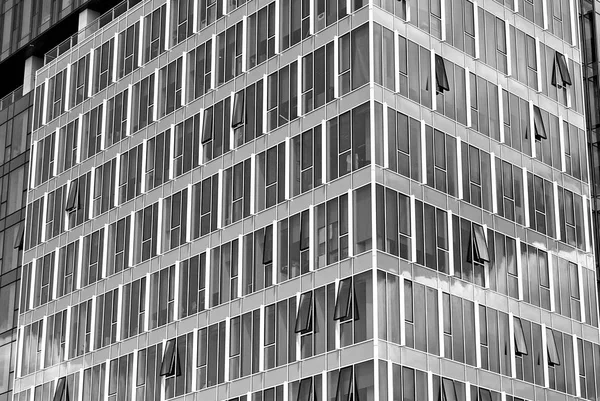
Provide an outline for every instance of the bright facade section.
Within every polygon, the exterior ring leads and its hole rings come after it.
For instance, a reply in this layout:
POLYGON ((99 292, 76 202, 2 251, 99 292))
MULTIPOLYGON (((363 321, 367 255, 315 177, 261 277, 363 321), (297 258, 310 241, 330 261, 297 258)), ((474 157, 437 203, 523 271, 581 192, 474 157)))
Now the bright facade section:
POLYGON ((600 341, 581 68, 576 1, 369 0, 154 0, 142 2, 38 72, 35 89, 30 182, 25 230, 15 400, 156 401, 182 399, 242 401, 381 400, 477 401, 597 399, 600 395, 600 341))

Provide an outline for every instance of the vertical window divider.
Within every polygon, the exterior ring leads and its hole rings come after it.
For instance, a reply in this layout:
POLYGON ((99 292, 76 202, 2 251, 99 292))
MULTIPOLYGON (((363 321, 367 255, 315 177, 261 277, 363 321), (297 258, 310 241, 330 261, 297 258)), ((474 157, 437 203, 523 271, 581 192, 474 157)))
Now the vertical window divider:
POLYGON ((54 261, 52 293, 51 300, 56 300, 57 298, 58 280, 59 252, 59 248, 57 247, 54 252, 54 261))
MULTIPOLYGON (((400 35, 398 31, 394 29, 394 44, 393 42, 394 50, 394 92, 399 94, 400 90, 400 62, 399 47, 400 35)), ((408 5, 408 1, 405 1, 405 7, 409 6, 408 5)))
POLYGON ((515 240, 516 246, 515 244, 516 253, 517 251, 516 260, 517 273, 518 295, 518 300, 521 301, 523 300, 523 289, 522 266, 522 262, 520 250, 521 248, 521 240, 518 236, 515 240))
POLYGON ((42 333, 41 337, 42 337, 40 354, 40 362, 39 366, 40 370, 45 368, 46 367, 47 367, 45 363, 46 346, 48 341, 46 341, 47 339, 47 322, 48 316, 43 316, 42 321, 42 333))
MULTIPOLYGON (((202 140, 200 140, 198 146, 198 163, 200 167, 204 164, 203 155, 203 146, 202 140)), ((201 133, 204 126, 204 118, 205 110, 204 108, 200 108, 199 113, 199 126, 201 131, 201 133)))
POLYGON ((193 201, 192 196, 193 192, 193 188, 192 184, 187 184, 187 199, 186 222, 186 228, 185 239, 187 243, 191 242, 192 238, 191 239, 192 234, 191 230, 192 224, 192 215, 193 201))
MULTIPOLYGON (((479 391, 477 391, 477 395, 475 400, 472 399, 471 394, 471 383, 467 381, 466 383, 465 381, 465 401, 482 401, 480 394, 479 396, 479 391)), ((476 342, 476 348, 480 348, 478 342, 476 342)), ((499 400, 502 401, 506 401, 504 400, 499 400)))
POLYGON ((118 58, 119 48, 119 34, 117 31, 114 36, 113 55, 112 76, 112 83, 116 83, 117 81, 117 74, 118 66, 117 62, 119 57, 118 58))
MULTIPOLYGON (((259 317, 260 321, 259 328, 259 372, 264 372, 265 370, 264 366, 265 354, 265 335, 264 337, 265 329, 265 306, 261 304, 259 311, 259 317)), ((228 349, 225 355, 229 355, 228 349)), ((229 358, 227 357, 224 359, 229 360, 229 358)))
POLYGON ((573 366, 574 364, 575 390, 575 397, 581 397, 581 382, 579 379, 580 375, 579 368, 579 359, 578 342, 578 338, 576 334, 572 334, 572 344, 574 361, 573 366))
MULTIPOLYGON (((235 92, 232 91, 230 94, 229 120, 229 121, 233 121, 234 112, 235 106, 235 92)), ((235 149, 234 138, 234 131, 233 124, 229 124, 228 131, 229 129, 229 144, 230 148, 227 150, 233 150, 235 149)), ((245 95, 240 95, 243 96, 245 95)), ((225 153, 225 148, 224 151, 225 153)))
MULTIPOLYGON (((321 125, 321 174, 322 172, 321 180, 321 184, 326 184, 327 180, 327 143, 326 132, 327 134, 326 124, 327 124, 325 120, 322 120, 321 125)), ((337 78, 335 81, 337 82, 337 78)), ((289 174, 288 177, 289 180, 289 174)))
MULTIPOLYGON (((572 88, 567 87, 565 92, 566 94, 566 106, 567 108, 571 108, 572 106, 572 88)), ((567 54, 564 54, 565 63, 568 67, 568 63, 569 59, 567 54)))
POLYGON ((115 160, 115 179, 113 185, 114 183, 114 192, 113 201, 115 206, 119 206, 119 188, 120 174, 121 154, 117 152, 115 160))
MULTIPOLYGON (((478 1, 473 1, 474 30, 475 52, 474 59, 479 60, 480 58, 480 36, 479 17, 478 19, 479 11, 478 1)), ((468 92, 466 92, 468 99, 468 92)), ((467 109, 468 112, 471 109, 467 109)))
MULTIPOLYGON (((303 75, 302 66, 302 56, 298 56, 297 59, 297 93, 299 94, 297 97, 297 103, 298 117, 300 117, 304 115, 304 111, 302 107, 303 102, 302 101, 303 96, 301 94, 303 93, 302 88, 302 79, 303 75)), ((312 0, 311 1, 311 6, 312 4, 312 0)), ((312 19, 312 15, 311 13, 311 17, 312 19)))
MULTIPOLYGON (((47 122, 47 111, 48 103, 49 79, 45 77, 44 84, 43 107, 42 112, 42 125, 45 125, 47 122)), ((91 73, 90 74, 90 79, 91 77, 91 73)), ((93 61, 93 57, 91 60, 93 61)), ((90 70, 91 71, 91 67, 90 70)))
POLYGON ((311 204, 308 211, 309 213, 309 271, 314 271, 315 269, 314 262, 315 238, 314 231, 315 233, 314 226, 314 211, 315 207, 311 204))
MULTIPOLYGON (((148 333, 149 327, 150 305, 151 274, 147 272, 145 279, 145 289, 144 293, 145 297, 144 302, 145 307, 144 320, 144 327, 143 331, 148 333)), ((132 228, 131 232, 135 231, 132 228)), ((130 254, 132 253, 134 252, 130 252, 130 254)))
POLYGON ((348 193, 348 256, 350 257, 354 256, 354 232, 353 205, 354 201, 353 196, 353 190, 349 188, 348 193))
MULTIPOLYGON (((573 46, 577 46, 577 41, 578 37, 577 32, 578 22, 575 10, 576 11, 575 7, 574 0, 569 0, 569 11, 571 22, 570 20, 571 32, 571 45, 573 46)), ((578 382, 577 379, 576 382, 578 382)))
POLYGON ((96 329, 95 328, 96 324, 96 320, 95 318, 96 314, 97 302, 97 295, 93 295, 91 301, 91 305, 90 310, 91 308, 90 317, 91 315, 90 324, 90 331, 89 348, 86 352, 91 352, 94 350, 95 336, 96 329))
MULTIPOLYGON (((428 401, 436 401, 438 400, 433 400, 433 375, 432 371, 428 370, 427 373, 427 387, 428 401)), ((440 385, 440 389, 442 393, 440 394, 442 400, 446 398, 442 395, 443 393, 443 387, 442 389, 440 385)), ((441 381, 440 379, 440 383, 441 385, 441 381)))
MULTIPOLYGON (((549 21, 548 20, 548 7, 547 0, 542 0, 542 4, 543 24, 543 28, 545 31, 548 30, 549 21)), ((547 383, 546 386, 548 386, 547 383)))
POLYGON ((76 290, 81 289, 82 266, 83 256, 83 236, 80 236, 78 241, 77 244, 77 275, 75 288, 76 290))
POLYGON ((532 152, 531 158, 535 159, 536 157, 535 133, 535 113, 533 101, 530 99, 528 103, 529 103, 529 137, 531 148, 531 154, 532 152))
MULTIPOLYGON (((160 400, 165 400, 166 386, 165 387, 166 381, 166 376, 161 373, 159 377, 159 383, 157 383, 160 387, 160 400)), ((164 361, 167 350, 167 339, 162 339, 162 349, 161 356, 157 355, 157 361, 164 361)), ((158 366, 159 372, 162 370, 162 363, 159 362, 158 366)), ((177 345, 175 344, 174 352, 177 353, 177 345)), ((108 394, 107 390, 104 394, 108 394)), ((176 341, 173 338, 172 341, 176 341)), ((169 4, 169 2, 166 3, 169 4)), ((168 33, 167 36, 168 38, 168 33)))
POLYGON ((559 229, 560 225, 560 214, 558 198, 558 185, 557 181, 553 181, 553 189, 554 209, 554 213, 556 232, 556 239, 561 240, 561 230, 559 229))
POLYGON ((515 338, 514 316, 512 312, 509 312, 509 341, 508 339, 510 349, 511 367, 511 376, 514 380, 517 378, 516 373, 516 361, 515 338))
MULTIPOLYGON (((452 278, 454 275, 454 246, 448 246, 448 275, 452 278)), ((452 210, 448 209, 447 212, 447 218, 448 240, 448 244, 453 244, 453 227, 452 218, 453 214, 452 210)), ((415 242, 414 240, 410 242, 415 242)))
POLYGON ((107 109, 108 111, 107 104, 107 99, 104 99, 102 103, 101 125, 101 133, 100 146, 100 150, 105 150, 106 138, 107 115, 107 109))
MULTIPOLYGON (((95 178, 96 168, 92 168, 90 172, 89 191, 90 201, 88 207, 87 213, 90 220, 94 217, 93 213, 93 209, 94 203, 93 201, 95 193, 95 178)), ((76 203, 81 200, 83 196, 82 192, 78 188, 78 192, 76 195, 76 203)), ((82 209, 85 204, 85 201, 82 201, 80 206, 76 206, 75 211, 81 207, 82 209)))
MULTIPOLYGON (((522 168, 523 176, 523 202, 524 206, 529 204, 529 199, 528 201, 529 196, 528 191, 528 182, 527 184, 528 178, 526 166, 522 168)), ((525 227, 530 227, 529 207, 524 207, 525 223, 525 227)))
MULTIPOLYGON (((132 84, 128 84, 127 95, 127 112, 126 131, 126 135, 127 137, 131 136, 131 131, 132 109, 132 94, 133 88, 132 84)), ((79 147, 78 150, 79 152, 79 147)))
POLYGON ((590 241, 591 243, 590 236, 591 238, 590 232, 589 219, 588 215, 589 209, 589 203, 586 195, 582 195, 583 205, 583 210, 584 230, 585 248, 586 252, 590 252, 591 248, 590 241))
POLYGON ((69 110, 70 99, 69 98, 70 93, 71 73, 72 66, 69 62, 66 67, 66 72, 65 74, 66 78, 65 89, 65 93, 64 110, 65 112, 69 110))
POLYGON ((60 138, 60 128, 56 128, 55 132, 54 149, 54 159, 52 177, 56 177, 58 173, 58 162, 60 159, 60 151, 59 146, 61 141, 60 138))
POLYGON ((104 383, 103 382, 104 388, 104 394, 108 399, 109 388, 110 370, 110 360, 108 359, 104 362, 105 366, 104 383))
MULTIPOLYGON (((490 157, 491 179, 491 183, 496 183, 497 177, 495 158, 494 152, 490 152, 490 157)), ((498 213, 497 190, 497 186, 492 184, 491 186, 492 194, 492 213, 498 213)), ((461 163, 461 159, 456 159, 461 163)), ((510 182, 509 185, 513 185, 510 182)))
MULTIPOLYGON (((36 178, 35 173, 37 166, 38 141, 32 141, 31 148, 31 154, 35 157, 31 157, 30 164, 31 165, 30 172, 30 179, 29 186, 28 184, 29 189, 34 189, 35 187, 36 178)), ((78 147, 78 155, 79 153, 79 145, 78 147)))
MULTIPOLYGON (((502 85, 498 85, 498 96, 499 118, 499 135, 500 143, 505 143, 504 120, 504 109, 503 94, 503 90, 502 85)), ((508 110, 506 114, 509 114, 508 110)))
MULTIPOLYGON (((243 266, 243 235, 239 233, 238 240, 238 252, 237 256, 238 264, 238 271, 237 290, 238 298, 242 297, 242 284, 244 279, 243 275, 244 269, 240 267, 243 266)), ((207 295, 209 290, 206 290, 207 295)), ((206 302, 205 305, 209 305, 206 302)), ((205 281, 207 283, 209 282, 205 281)))
MULTIPOLYGON (((274 53, 279 55, 280 51, 280 1, 282 0, 275 0, 275 21, 274 48, 275 46, 274 53)), ((263 87, 263 91, 266 91, 266 79, 263 87)), ((266 107, 265 109, 262 110, 266 110, 266 107)))
MULTIPOLYGON (((136 384, 137 379, 138 353, 138 348, 134 349, 132 353, 131 366, 132 377, 131 394, 131 400, 134 400, 136 396, 137 385, 136 384)), ((81 385, 77 388, 80 389, 80 392, 83 387, 81 385)), ((80 373, 80 377, 83 377, 82 373, 80 373)))
POLYGON ((95 50, 93 47, 90 51, 89 65, 88 74, 88 93, 87 98, 91 98, 93 94, 93 90, 94 84, 93 86, 94 78, 94 68, 95 64, 94 60, 95 54, 95 50))
MULTIPOLYGON (((171 1, 166 1, 165 16, 165 28, 164 49, 166 51, 168 51, 170 46, 169 40, 171 35, 170 31, 171 11, 171 1)), ((157 73, 157 77, 158 79, 158 75, 157 73)))
POLYGON ((186 105, 186 87, 187 89, 186 81, 187 71, 188 57, 188 53, 189 52, 185 51, 182 53, 181 62, 181 71, 182 69, 181 76, 181 105, 184 106, 186 105))
MULTIPOLYGON (((192 349, 193 351, 191 357, 192 358, 191 363, 193 373, 191 375, 191 392, 197 392, 197 373, 196 375, 198 348, 198 328, 194 328, 192 332, 192 349)), ((194 2, 195 4, 198 2, 194 2)))
POLYGON ((140 194, 144 194, 146 191, 145 185, 146 179, 146 175, 145 171, 146 167, 147 151, 147 144, 148 140, 147 139, 143 139, 142 144, 142 159, 141 163, 142 169, 142 178, 140 181, 140 194))
POLYGON ((211 37, 211 80, 210 89, 212 90, 216 89, 216 78, 217 74, 216 69, 217 51, 216 47, 217 43, 217 39, 216 34, 212 34, 211 37))
MULTIPOLYGON (((143 42, 144 34, 144 16, 142 15, 139 20, 139 29, 138 48, 137 63, 137 67, 142 67, 143 63, 143 52, 144 46, 143 42)), ((195 5, 198 1, 194 1, 195 5)))
MULTIPOLYGON (((40 243, 41 243, 45 242, 46 238, 45 239, 46 233, 45 224, 47 217, 47 206, 48 194, 46 191, 43 196, 42 218, 42 227, 40 235, 40 243)), ((68 230, 68 219, 66 219, 67 221, 66 222, 67 226, 65 231, 68 230)))
MULTIPOLYGON (((77 400, 81 400, 83 397, 84 369, 85 368, 81 368, 78 372, 79 372, 78 379, 78 385, 77 390, 78 388, 77 400)), ((134 350, 134 354, 137 354, 137 350, 134 350)), ((133 386, 132 390, 135 391, 135 386, 133 386)), ((134 357, 134 360, 137 361, 137 358, 134 357)), ((135 363, 134 365, 134 369, 136 367, 135 363)))
POLYGON ((109 224, 105 224, 104 226, 103 241, 103 245, 102 254, 103 252, 102 261, 102 267, 101 278, 106 278, 107 276, 107 261, 108 257, 109 239, 109 224))
MULTIPOLYGON (((333 40, 334 46, 334 67, 333 65, 334 71, 334 98, 338 99, 340 97, 339 92, 339 44, 340 38, 336 35, 333 40)), ((398 68, 396 68, 397 73, 395 75, 399 75, 398 68)))
MULTIPOLYGON (((352 14, 352 1, 350 0, 346 0, 346 15, 348 15, 352 14)), ((371 16, 370 15, 369 19, 372 20, 371 16)), ((371 49, 373 48, 372 46, 371 49)))
MULTIPOLYGON (((212 289, 210 287, 211 283, 210 282, 210 248, 207 248, 204 255, 205 259, 205 308, 208 309, 210 308, 210 294, 212 289)), ((244 269, 240 269, 241 272, 244 269)), ((240 248, 241 250, 241 245, 240 248)), ((242 265, 237 265, 240 266, 242 265)))
POLYGON ((389 141, 388 118, 388 106, 386 102, 383 103, 383 168, 389 168, 389 141))
MULTIPOLYGON (((451 0, 440 0, 441 12, 440 18, 441 22, 441 41, 444 42, 447 40, 446 35, 446 26, 447 22, 446 11, 446 1, 453 1, 451 0)), ((477 16, 476 12, 474 12, 474 15, 477 16)), ((475 1, 475 8, 477 3, 475 1)))
POLYGON ((581 264, 577 264, 578 272, 578 280, 580 299, 581 317, 581 321, 583 322, 587 322, 588 320, 586 315, 585 306, 585 294, 583 286, 583 268, 581 264))
POLYGON ((410 199, 411 227, 411 262, 416 262, 417 258, 416 230, 416 216, 415 212, 416 204, 416 199, 414 195, 410 195, 410 199))
POLYGON ((548 347, 547 328, 546 323, 541 323, 542 345, 543 372, 544 378, 544 387, 549 388, 549 375, 548 366, 549 368, 548 359, 548 347))
MULTIPOLYGON (((117 297, 118 301, 117 302, 118 307, 117 308, 117 313, 116 332, 116 336, 115 341, 118 342, 121 340, 122 318, 122 309, 124 309, 120 306, 123 305, 123 284, 119 284, 118 286, 117 297)), ((177 304, 177 302, 174 303, 177 304)))
MULTIPOLYGON (((301 341, 302 333, 295 333, 295 345, 296 349, 295 356, 295 361, 301 361, 301 341)), ((300 308, 300 303, 301 293, 297 292, 295 296, 296 298, 296 304, 295 317, 296 321, 298 319, 298 315, 300 308)), ((294 362, 294 361, 290 361, 290 362, 294 362)), ((292 329, 291 326, 290 329, 292 329)))
MULTIPOLYGON (((505 20, 505 41, 506 45, 507 67, 507 71, 506 76, 512 76, 512 59, 511 55, 510 30, 510 25, 508 21, 509 20, 505 20)), ((516 0, 515 3, 516 5, 516 0)))
MULTIPOLYGON (((199 32, 198 25, 198 4, 199 2, 195 0, 194 2, 193 0, 193 11, 192 22, 193 24, 192 31, 195 35, 199 32)), ((195 366, 197 365, 192 365, 195 366)))
MULTIPOLYGON (((481 360, 481 324, 479 310, 479 306, 480 306, 478 301, 474 301, 474 307, 475 329, 475 340, 476 362, 476 367, 480 369, 482 365, 481 360)), ((484 326, 487 322, 483 322, 484 326)), ((466 394, 469 394, 468 390, 466 394)))
MULTIPOLYGON (((445 355, 444 336, 444 313, 443 296, 443 292, 441 288, 437 288, 438 318, 438 336, 440 356, 443 359, 445 355)), ((374 313, 378 312, 375 309, 374 313)))
MULTIPOLYGON (((486 289, 489 289, 490 278, 489 269, 490 269, 489 265, 489 261, 488 260, 488 264, 484 266, 484 283, 483 287, 486 289)), ((488 237, 488 228, 487 224, 483 224, 482 226, 484 237, 485 237, 486 245, 490 243, 488 237)), ((485 250, 489 253, 489 248, 485 250)), ((494 182, 496 181, 491 181, 494 182)), ((489 260, 489 255, 488 258, 489 260)))
POLYGON ((250 159, 250 171, 251 169, 250 178, 250 214, 255 216, 256 212, 256 154, 252 152, 250 159))
MULTIPOLYGON (((430 53, 430 79, 429 86, 430 84, 431 105, 431 109, 436 112, 437 108, 437 95, 436 97, 437 87, 436 54, 434 49, 431 49, 429 53, 430 53)), ((424 169, 423 174, 424 180, 426 175, 426 171, 424 169)), ((422 125, 424 122, 422 119, 422 125)))
POLYGON ((467 120, 466 124, 467 128, 471 128, 472 127, 471 104, 471 99, 470 92, 471 94, 470 75, 470 71, 468 67, 465 67, 465 86, 466 86, 465 90, 466 96, 465 95, 466 101, 466 120, 467 120))
MULTIPOLYGON (((341 348, 341 334, 340 319, 335 319, 334 321, 335 333, 335 349, 337 350, 341 348)), ((337 303, 337 295, 339 291, 340 284, 340 280, 341 279, 337 278, 334 281, 334 292, 336 298, 335 303, 337 303)), ((350 245, 349 248, 353 248, 350 245)))
POLYGON ((542 92, 542 79, 541 64, 541 60, 540 53, 541 55, 540 46, 540 42, 539 37, 535 36, 535 54, 536 58, 537 78, 537 92, 540 93, 542 92))
MULTIPOLYGON (((314 19, 315 11, 315 0, 309 0, 309 28, 309 35, 314 35, 315 31, 315 17, 314 19)), ((300 93, 302 92, 297 92, 300 93)))
POLYGON ((552 251, 548 251, 547 265, 548 267, 549 290, 550 296, 550 309, 551 313, 556 311, 556 301, 555 296, 556 296, 554 288, 554 268, 553 262, 552 251))
POLYGON ((174 298, 175 302, 173 302, 173 321, 179 321, 179 309, 180 289, 180 279, 179 281, 180 273, 180 263, 182 263, 178 260, 175 261, 174 274, 175 279, 174 280, 174 298))
POLYGON ((217 195, 218 199, 217 204, 217 229, 221 229, 223 226, 222 222, 223 206, 223 169, 219 169, 218 172, 218 190, 217 195))
MULTIPOLYGON (((373 90, 375 81, 375 77, 374 75, 375 71, 374 64, 374 50, 369 50, 369 55, 368 59, 369 67, 369 86, 371 89, 371 101, 373 98, 373 90)), ((375 49, 374 40, 374 32, 373 11, 371 7, 368 9, 369 15, 369 19, 368 23, 369 35, 368 39, 369 43, 369 49, 374 49, 375 49)), ((370 132, 375 132, 374 130, 370 132)), ((376 159, 372 159, 373 161, 376 159)), ((354 41, 351 42, 354 43, 354 41)), ((373 135, 370 136, 373 137, 373 135)))
MULTIPOLYGON (((277 284, 278 259, 278 255, 277 248, 278 250, 277 220, 273 220, 272 225, 272 248, 273 246, 272 253, 272 280, 273 286, 277 284)), ((242 248, 241 246, 238 248, 242 248)))
POLYGON ((156 219, 157 225, 156 253, 158 255, 162 255, 162 244, 163 214, 165 198, 159 198, 158 203, 158 210, 156 219))
POLYGON ((519 11, 519 5, 517 0, 513 0, 513 13, 518 13, 519 11))
POLYGON ((169 180, 173 180, 174 176, 174 158, 175 136, 175 125, 171 123, 169 130, 170 130, 169 139, 169 169, 168 176, 169 180))
POLYGON ((78 165, 81 161, 82 142, 83 128, 83 114, 80 113, 78 117, 77 138, 76 162, 78 165))
POLYGON ((242 19, 242 50, 243 54, 241 62, 241 72, 243 73, 247 72, 247 49, 248 45, 247 42, 248 30, 248 26, 247 22, 248 18, 245 14, 242 19))
POLYGON ((267 114, 267 99, 268 87, 267 76, 265 73, 263 76, 263 89, 262 93, 263 97, 262 102, 263 103, 262 108, 263 115, 262 118, 262 128, 263 134, 267 134, 268 131, 267 126, 268 128, 267 121, 268 123, 267 114))
MULTIPOLYGON (((427 184, 427 164, 426 159, 427 161, 426 148, 426 125, 424 120, 421 120, 420 123, 421 147, 421 168, 422 184, 425 185, 427 184)), ((374 133, 374 130, 370 131, 374 133)))
MULTIPOLYGON (((152 106, 153 112, 152 121, 154 122, 158 120, 158 111, 159 107, 158 102, 159 84, 160 78, 159 80, 160 75, 159 70, 158 68, 155 68, 154 75, 154 79, 153 100, 153 108, 152 106)), ((168 6, 169 2, 167 2, 168 6)), ((168 34, 166 37, 168 38, 168 34)))
POLYGON ((291 165, 290 142, 290 138, 288 135, 285 139, 285 195, 285 199, 288 200, 290 199, 290 185, 291 165))
MULTIPOLYGON (((225 327, 224 356, 225 354, 224 361, 224 382, 228 382, 230 379, 229 375, 230 365, 230 359, 229 354, 230 356, 231 328, 231 317, 225 317, 225 327)), ((197 365, 192 365, 195 366, 197 365)))
MULTIPOLYGON (((134 249, 135 225, 135 210, 130 213, 130 230, 129 239, 129 249, 130 249, 128 257, 129 258, 128 263, 128 267, 133 267, 134 263, 133 257, 134 257, 134 249)), ((149 287, 146 288, 148 294, 149 288, 149 287)), ((149 276, 146 281, 149 282, 149 276)), ((146 312, 146 317, 148 314, 148 312, 146 312)), ((148 309, 144 310, 148 311, 148 309)))

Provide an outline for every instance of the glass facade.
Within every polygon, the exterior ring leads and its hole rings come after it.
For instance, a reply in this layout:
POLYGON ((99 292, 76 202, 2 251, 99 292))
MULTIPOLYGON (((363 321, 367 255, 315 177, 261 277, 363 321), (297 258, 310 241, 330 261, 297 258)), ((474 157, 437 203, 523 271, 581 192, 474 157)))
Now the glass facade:
POLYGON ((14 399, 19 401, 212 399, 237 401, 386 400, 476 400, 597 399, 600 395, 600 340, 591 181, 586 132, 579 3, 554 1, 347 0, 150 0, 142 2, 37 72, 30 122, 33 127, 23 247, 14 399))

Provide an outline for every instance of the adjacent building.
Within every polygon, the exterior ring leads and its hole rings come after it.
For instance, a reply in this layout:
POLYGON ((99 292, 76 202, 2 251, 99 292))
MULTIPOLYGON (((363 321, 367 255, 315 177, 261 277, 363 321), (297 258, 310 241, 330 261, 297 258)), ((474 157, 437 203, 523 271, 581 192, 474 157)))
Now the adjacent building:
POLYGON ((589 79, 579 17, 590 12, 589 4, 562 0, 146 0, 115 11, 110 22, 60 48, 35 74, 26 222, 17 243, 23 247, 14 392, 16 401, 160 401, 171 399, 242 401, 381 400, 484 401, 597 399, 600 395, 600 339, 588 138, 583 83, 589 79))

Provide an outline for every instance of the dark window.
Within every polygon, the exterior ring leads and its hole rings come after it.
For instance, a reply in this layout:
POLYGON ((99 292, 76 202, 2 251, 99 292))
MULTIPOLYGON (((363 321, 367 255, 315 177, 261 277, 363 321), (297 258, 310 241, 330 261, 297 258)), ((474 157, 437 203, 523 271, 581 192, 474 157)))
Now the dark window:
POLYGON ((300 236, 300 249, 301 251, 309 248, 309 211, 304 211, 301 213, 300 236))
POLYGON ((546 332, 547 341, 548 363, 551 366, 558 366, 561 364, 555 339, 553 331, 551 329, 547 329, 546 332))
POLYGON ((474 257, 476 262, 481 263, 490 261, 487 243, 483 229, 483 227, 473 223, 473 230, 472 245, 474 248, 474 257))
POLYGON ((515 316, 513 320, 514 326, 514 331, 515 353, 519 356, 524 355, 528 355, 528 352, 523 329, 522 324, 520 319, 515 316))
POLYGON ((442 382, 443 392, 443 401, 457 401, 458 399, 454 383, 451 379, 443 378, 442 382))
POLYGON ((303 334, 312 330, 311 318, 312 316, 312 292, 306 292, 301 295, 299 303, 299 306, 296 318, 295 329, 295 333, 299 333, 303 334))
POLYGON ((308 377, 301 380, 300 384, 298 388, 297 399, 297 401, 308 401, 312 400, 311 394, 312 390, 312 377, 308 377))
POLYGON ((350 309, 352 289, 352 277, 348 277, 348 278, 341 280, 339 284, 335 307, 334 320, 342 320, 346 318, 350 315, 350 309))
POLYGON ((540 108, 538 106, 534 106, 534 128, 535 136, 536 140, 544 139, 548 139, 547 138, 546 132, 540 108))
POLYGON ((76 180, 71 183, 69 190, 65 211, 68 212, 74 211, 79 209, 79 200, 78 181, 76 180))
POLYGON ((235 93, 234 99, 233 112, 231 125, 232 129, 244 124, 246 119, 244 105, 244 91, 235 93))
POLYGON ((202 133, 202 144, 203 144, 212 140, 212 116, 213 118, 212 112, 212 108, 211 108, 204 110, 203 122, 202 133))
POLYGON ((482 388, 479 388, 478 397, 478 401, 492 401, 492 396, 490 390, 482 388))
POLYGON ((555 61, 552 74, 552 82, 551 82, 553 86, 560 87, 572 85, 572 82, 569 70, 567 65, 566 60, 563 54, 555 51, 555 61))
POLYGON ((351 395, 352 373, 352 366, 348 366, 340 370, 337 383, 336 396, 336 401, 351 401, 352 399, 351 395))
POLYGON ((273 258, 273 225, 269 225, 265 227, 263 241, 263 264, 268 264, 272 262, 273 258))
POLYGON ((436 93, 442 93, 445 91, 449 91, 450 89, 445 67, 444 60, 441 56, 436 54, 435 57, 436 84, 436 93))
POLYGON ((21 250, 23 249, 24 231, 24 223, 21 223, 19 226, 16 237, 15 236, 14 248, 17 249, 21 250))
POLYGON ((54 394, 53 401, 61 401, 66 398, 66 401, 69 401, 68 392, 69 391, 66 391, 67 384, 66 383, 66 377, 60 377, 58 381, 56 389, 54 394), (67 396, 63 398, 63 394, 67 396))
POLYGON ((179 362, 176 347, 176 339, 172 339, 167 341, 165 352, 162 361, 161 365, 160 376, 166 376, 179 375, 180 373, 179 362))

